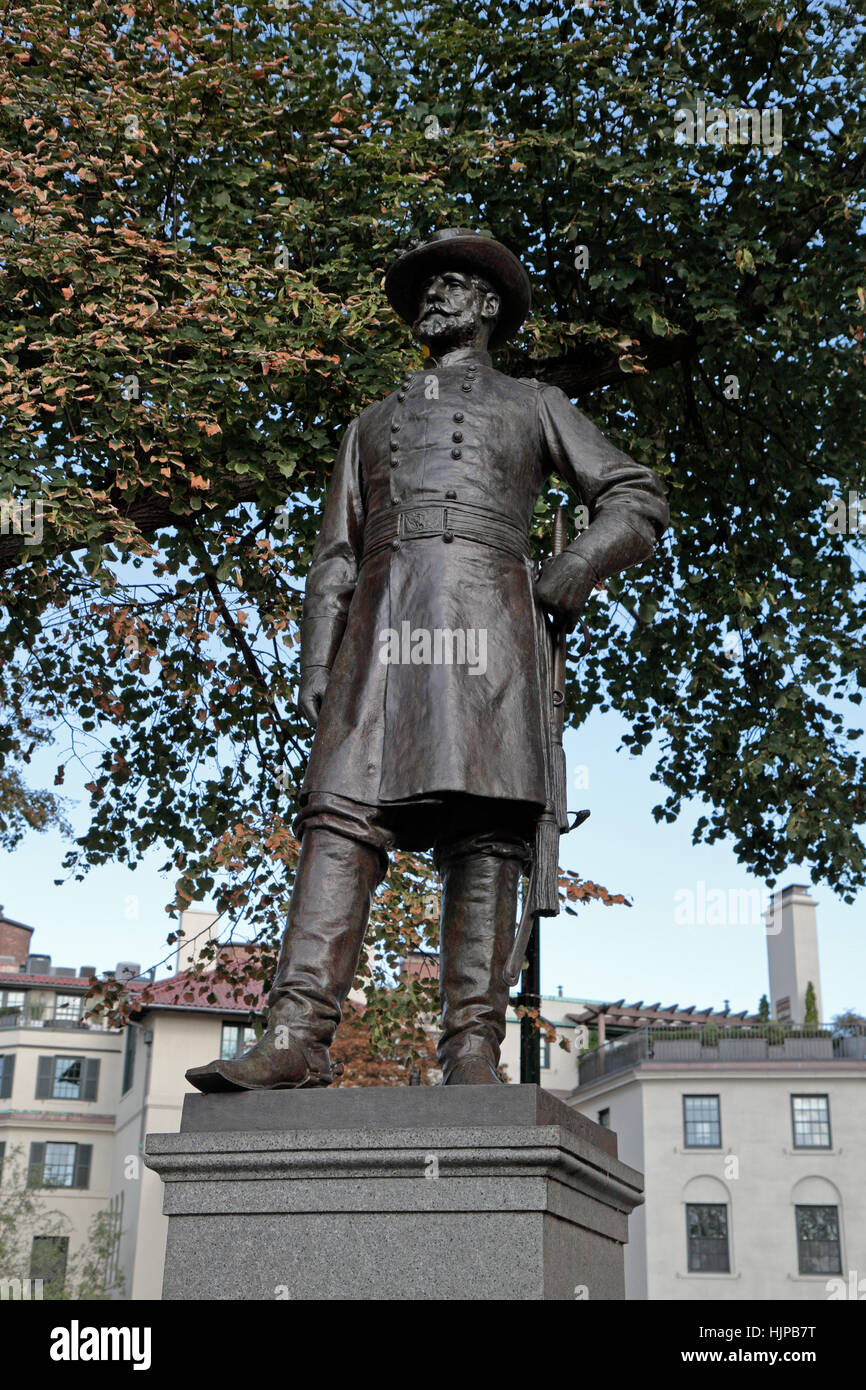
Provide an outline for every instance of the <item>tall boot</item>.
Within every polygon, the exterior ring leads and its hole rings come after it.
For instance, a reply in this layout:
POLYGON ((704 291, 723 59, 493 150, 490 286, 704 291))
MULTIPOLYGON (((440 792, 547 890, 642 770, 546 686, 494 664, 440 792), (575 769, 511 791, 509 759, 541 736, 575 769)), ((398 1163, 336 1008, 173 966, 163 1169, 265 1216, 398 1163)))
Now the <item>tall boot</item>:
POLYGON ((258 1042, 238 1060, 219 1060, 186 1071, 186 1078, 202 1092, 325 1086, 333 1080, 328 1049, 342 1014, 342 1006, 351 987, 358 965, 373 896, 388 867, 385 852, 325 828, 311 826, 303 833, 295 883, 275 979, 269 997, 268 1028, 258 1042))
POLYGON ((442 908, 440 942, 440 992, 442 1000, 442 1031, 436 1051, 443 1070, 443 1084, 494 1084, 500 1080, 496 1073, 505 1031, 505 1016, 510 991, 502 975, 514 939, 521 856, 489 849, 442 857, 440 864, 442 883, 442 908))

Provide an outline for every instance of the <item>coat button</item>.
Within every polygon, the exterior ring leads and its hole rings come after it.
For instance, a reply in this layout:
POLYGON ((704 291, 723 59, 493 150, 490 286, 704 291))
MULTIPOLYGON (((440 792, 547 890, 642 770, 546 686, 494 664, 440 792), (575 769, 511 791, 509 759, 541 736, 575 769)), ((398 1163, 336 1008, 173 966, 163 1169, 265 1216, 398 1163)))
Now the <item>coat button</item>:
POLYGON ((397 469, 400 465, 400 460, 396 457, 392 457, 390 460, 390 465, 392 469, 397 469))
POLYGON ((453 420, 457 423, 462 423, 464 419, 464 413, 459 411, 454 413, 453 420))
POLYGON ((394 421, 391 425, 391 432, 395 433, 399 431, 401 427, 401 423, 394 421))
POLYGON ((445 493, 446 500, 457 500, 457 495, 456 491, 450 490, 445 493))
POLYGON ((460 459, 462 456, 462 450, 459 448, 453 448, 451 451, 452 458, 456 459, 460 459))
POLYGON ((399 551, 401 548, 401 543, 399 539, 395 539, 391 544, 392 551, 399 551))
POLYGON ((390 450, 395 453, 399 450, 400 446, 398 441, 392 440, 390 443, 390 450))
POLYGON ((468 393, 472 392, 472 384, 469 382, 464 382, 461 388, 463 392, 468 393))
POLYGON ((461 431, 456 431, 452 433, 452 440, 456 443, 461 443, 463 440, 463 435, 461 431))
POLYGON ((454 538, 453 532, 449 530, 445 530, 442 534, 443 542, 448 543, 452 542, 454 538))

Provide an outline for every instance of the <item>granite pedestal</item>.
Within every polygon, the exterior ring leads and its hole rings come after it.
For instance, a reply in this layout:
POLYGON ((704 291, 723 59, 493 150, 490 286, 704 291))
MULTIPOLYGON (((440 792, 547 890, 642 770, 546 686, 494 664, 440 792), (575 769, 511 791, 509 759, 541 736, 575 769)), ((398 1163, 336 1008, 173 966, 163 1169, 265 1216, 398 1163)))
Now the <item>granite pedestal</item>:
POLYGON ((629 1214, 642 1200, 642 1177, 616 1158, 616 1137, 536 1086, 504 1086, 347 1088, 186 1096, 180 1133, 148 1135, 146 1162, 164 1181, 164 1210, 169 1220, 163 1297, 170 1300, 343 1299, 464 1300, 623 1299, 623 1251, 629 1214))

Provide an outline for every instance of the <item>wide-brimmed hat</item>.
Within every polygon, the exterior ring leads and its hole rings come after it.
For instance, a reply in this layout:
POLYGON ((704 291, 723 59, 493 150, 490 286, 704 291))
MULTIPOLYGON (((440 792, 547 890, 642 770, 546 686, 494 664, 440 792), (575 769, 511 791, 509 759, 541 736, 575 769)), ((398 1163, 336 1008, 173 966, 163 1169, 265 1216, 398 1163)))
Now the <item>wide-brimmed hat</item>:
POLYGON ((390 267, 385 278, 385 291, 390 303, 404 321, 414 323, 423 286, 435 274, 455 269, 477 274, 488 280, 501 296, 500 314, 490 339, 491 347, 501 343, 515 334, 525 320, 531 304, 531 287, 527 272, 514 254, 492 237, 465 229, 443 229, 434 233, 429 240, 400 255, 390 267))

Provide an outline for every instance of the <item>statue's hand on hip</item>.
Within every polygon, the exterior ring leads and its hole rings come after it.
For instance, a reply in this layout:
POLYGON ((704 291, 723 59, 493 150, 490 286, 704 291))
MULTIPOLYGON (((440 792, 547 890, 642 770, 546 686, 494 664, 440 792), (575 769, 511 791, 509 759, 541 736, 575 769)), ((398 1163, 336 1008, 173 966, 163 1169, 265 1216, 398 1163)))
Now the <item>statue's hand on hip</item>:
POLYGON ((329 680, 330 673, 327 667, 311 666, 302 670, 299 684, 298 707, 302 715, 315 728, 317 724, 322 703, 329 680))
POLYGON ((573 630, 597 581, 596 575, 589 563, 567 550, 546 563, 536 583, 535 589, 538 600, 553 619, 557 627, 569 632, 573 630))

